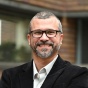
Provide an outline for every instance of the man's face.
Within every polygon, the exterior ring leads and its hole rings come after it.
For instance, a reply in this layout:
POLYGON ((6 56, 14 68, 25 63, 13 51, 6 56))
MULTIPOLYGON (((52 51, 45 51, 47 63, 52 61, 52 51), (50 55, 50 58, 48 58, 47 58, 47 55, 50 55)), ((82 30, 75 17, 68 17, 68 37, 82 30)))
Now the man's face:
MULTIPOLYGON (((64 35, 59 32, 57 32, 56 36, 52 37, 47 37, 45 33, 44 32, 40 38, 33 37, 32 33, 30 34, 28 34, 28 40, 32 49, 34 54, 35 54, 39 57, 43 58, 47 58, 53 55, 58 54, 58 51, 60 47, 61 42, 62 43, 63 36, 64 35)), ((40 19, 34 18, 31 23, 31 31, 39 30, 43 31, 52 30, 58 30, 56 31, 60 30, 58 28, 59 23, 55 17, 49 17, 51 18, 44 19, 40 19)))

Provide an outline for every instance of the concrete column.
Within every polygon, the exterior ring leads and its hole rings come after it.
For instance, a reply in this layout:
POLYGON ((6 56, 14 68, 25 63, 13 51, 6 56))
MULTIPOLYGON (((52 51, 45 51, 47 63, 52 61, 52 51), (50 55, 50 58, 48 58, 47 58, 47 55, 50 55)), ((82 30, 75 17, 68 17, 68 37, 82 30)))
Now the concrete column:
POLYGON ((28 22, 26 21, 19 21, 18 23, 17 21, 16 28, 16 48, 18 49, 22 46, 27 46, 27 42, 28 44, 27 40, 27 36, 26 33, 27 35, 28 26, 28 22))
POLYGON ((62 19, 62 23, 63 27, 62 26, 63 30, 64 38, 62 44, 61 50, 63 58, 65 58, 65 60, 67 60, 71 62, 71 63, 75 63, 76 56, 75 53, 76 52, 75 47, 76 47, 75 42, 76 42, 75 37, 76 39, 75 34, 75 30, 76 32, 75 25, 76 27, 75 22, 75 20, 71 18, 67 18, 65 15, 62 19))
POLYGON ((1 44, 1 19, 0 21, 0 46, 1 44))
POLYGON ((78 64, 81 64, 82 62, 82 20, 80 19, 78 19, 78 24, 77 25, 78 27, 77 34, 78 32, 77 37, 77 55, 76 53, 77 57, 76 55, 77 59, 76 63, 78 64))

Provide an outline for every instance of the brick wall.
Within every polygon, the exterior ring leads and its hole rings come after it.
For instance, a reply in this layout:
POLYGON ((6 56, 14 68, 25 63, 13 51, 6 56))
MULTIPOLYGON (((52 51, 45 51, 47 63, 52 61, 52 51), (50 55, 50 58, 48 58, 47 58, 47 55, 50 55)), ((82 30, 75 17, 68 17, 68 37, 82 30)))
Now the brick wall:
POLYGON ((2 43, 7 42, 15 42, 15 30, 16 32, 15 27, 15 23, 13 22, 2 20, 1 27, 1 39, 2 43))
POLYGON ((76 61, 76 35, 77 31, 75 30, 77 30, 76 25, 76 19, 71 19, 73 18, 69 19, 71 18, 62 18, 63 31, 64 35, 63 43, 59 52, 63 59, 67 60, 73 63, 76 61))

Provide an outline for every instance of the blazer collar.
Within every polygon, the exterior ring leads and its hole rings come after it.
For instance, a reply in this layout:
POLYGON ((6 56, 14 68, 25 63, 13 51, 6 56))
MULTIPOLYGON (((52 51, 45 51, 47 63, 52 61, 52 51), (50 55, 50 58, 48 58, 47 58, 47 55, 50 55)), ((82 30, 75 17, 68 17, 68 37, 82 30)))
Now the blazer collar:
POLYGON ((62 73, 64 71, 66 64, 67 66, 66 62, 61 59, 59 55, 58 56, 58 57, 50 72, 46 78, 41 88, 52 88, 52 85, 53 87, 55 80, 56 82, 57 77, 59 77, 62 73), (52 81, 51 82, 51 80, 52 80, 52 81))
POLYGON ((30 61, 32 62, 25 64, 23 67, 23 70, 19 75, 20 82, 21 86, 21 88, 33 88, 33 63, 31 63, 34 61, 30 61))
POLYGON ((63 68, 64 66, 65 68, 66 62, 67 61, 63 61, 61 57, 58 55, 58 57, 51 70, 49 74, 50 75, 51 75, 57 71, 63 68))
MULTIPOLYGON (((66 67, 66 62, 61 59, 59 55, 58 56, 58 57, 53 66, 50 72, 46 78, 41 88, 51 88, 51 87, 55 81, 58 76, 59 78, 59 75, 63 72, 65 65, 66 67), (54 81, 51 81, 51 77, 52 79, 54 81)), ((19 76, 21 87, 22 88, 26 88, 24 87, 28 88, 31 87, 29 88, 33 88, 33 59, 31 62, 24 65, 23 68, 23 72, 20 73, 19 76)))

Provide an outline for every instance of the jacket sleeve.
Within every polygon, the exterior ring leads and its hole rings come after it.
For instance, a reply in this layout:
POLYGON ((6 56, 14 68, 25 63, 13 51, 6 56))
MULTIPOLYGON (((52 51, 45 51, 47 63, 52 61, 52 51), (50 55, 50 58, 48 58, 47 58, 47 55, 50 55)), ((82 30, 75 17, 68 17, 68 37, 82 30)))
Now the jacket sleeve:
POLYGON ((11 88, 11 83, 10 76, 8 72, 9 71, 4 70, 6 71, 3 71, 1 79, 1 82, 2 88, 11 88))
POLYGON ((67 65, 67 67, 65 66, 64 70, 61 75, 57 78, 54 85, 53 84, 53 88, 88 88, 88 69, 84 67, 82 67, 71 65, 67 65))
POLYGON ((69 82, 69 86, 66 88, 88 88, 88 69, 84 68, 81 68, 78 72, 74 78, 71 78, 73 79, 69 82))

